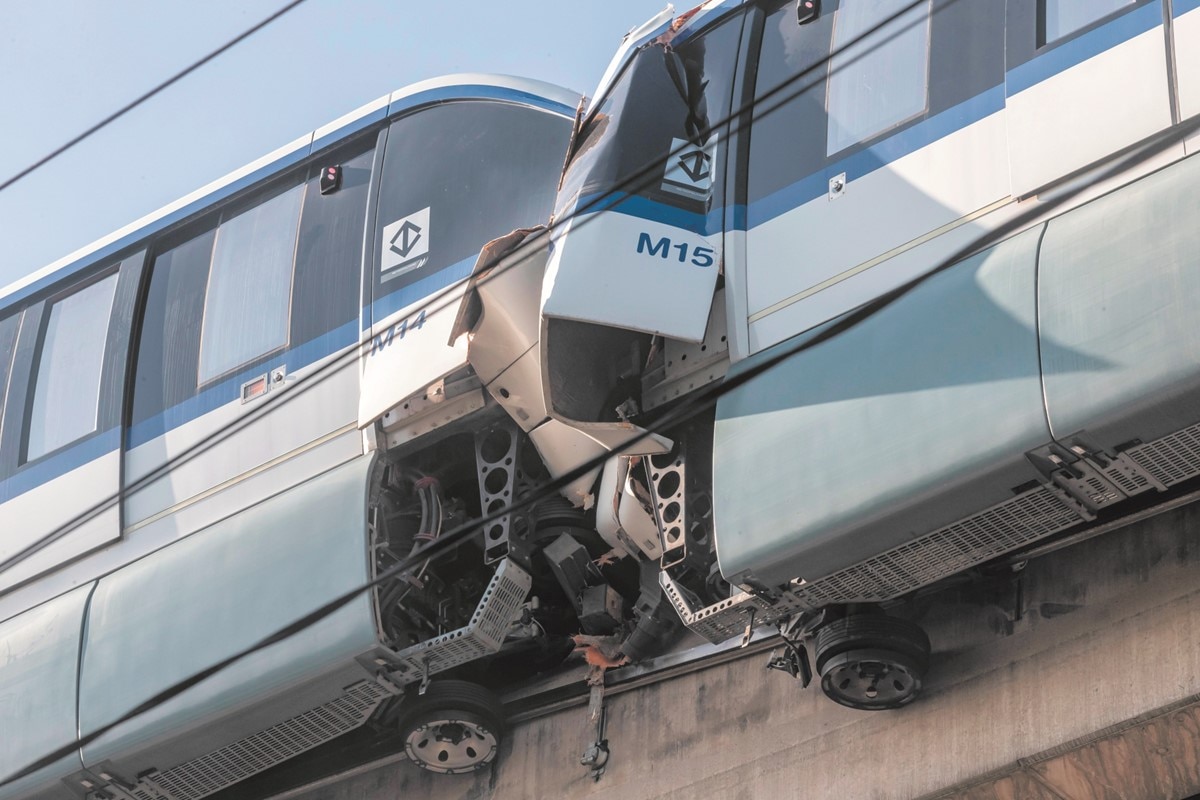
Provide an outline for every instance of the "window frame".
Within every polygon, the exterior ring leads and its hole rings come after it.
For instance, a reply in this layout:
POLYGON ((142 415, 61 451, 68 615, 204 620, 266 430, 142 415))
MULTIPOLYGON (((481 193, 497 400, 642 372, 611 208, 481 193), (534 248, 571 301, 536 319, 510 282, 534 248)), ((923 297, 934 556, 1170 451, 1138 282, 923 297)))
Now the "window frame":
MULTIPOLYGON (((106 392, 111 386, 110 364, 115 353, 113 349, 115 329, 120 321, 119 300, 121 293, 121 261, 116 261, 77 282, 73 283, 46 297, 32 308, 27 308, 21 325, 12 371, 16 375, 17 361, 21 354, 22 340, 29 338, 33 344, 27 345, 27 367, 24 378, 22 412, 19 422, 19 435, 16 456, 18 469, 42 462, 105 432, 107 415, 105 406, 106 392), (96 425, 91 431, 31 458, 29 454, 29 443, 35 409, 34 405, 52 310, 56 304, 110 278, 115 280, 112 300, 109 310, 96 394, 96 425), (27 337, 25 333, 26 323, 36 327, 36 334, 27 337)), ((10 378, 10 392, 13 385, 10 378)))
MULTIPOLYGON (((0 349, 0 442, 3 442, 7 407, 9 393, 12 383, 12 377, 17 360, 21 330, 25 309, 21 308, 8 308, 0 322, 0 326, 12 321, 13 325, 12 338, 9 348, 0 349)), ((7 463, 7 459, 0 459, 0 479, 6 478, 12 467, 7 463)), ((19 420, 21 415, 16 414, 15 418, 19 420)))
MULTIPOLYGON (((912 122, 929 114, 931 109, 931 75, 933 55, 933 16, 935 12, 933 0, 924 0, 924 63, 922 91, 924 101, 921 108, 904 117, 897 119, 871 134, 843 145, 836 150, 832 149, 831 125, 833 120, 831 109, 836 73, 839 67, 836 61, 836 52, 839 46, 838 35, 843 7, 848 2, 856 2, 860 0, 839 0, 831 26, 829 55, 824 79, 825 83, 826 147, 825 159, 832 160, 838 158, 849 150, 864 145, 868 146, 912 122)), ((886 27, 868 35, 868 38, 887 34, 886 27)), ((851 64, 858 64, 865 60, 860 53, 851 64)), ((903 31, 918 30, 921 25, 903 31)), ((920 6, 913 6, 914 11, 920 6)), ((878 26, 878 21, 872 27, 878 26)))
POLYGON ((1086 24, 1052 39, 1048 39, 1047 23, 1049 4, 1052 0, 1036 0, 1034 15, 1035 19, 1035 53, 1040 53, 1092 31, 1152 0, 1124 0, 1122 6, 1086 24))
MULTIPOLYGON (((247 197, 241 202, 222 208, 219 212, 213 230, 214 237, 208 263, 200 325, 196 373, 196 391, 200 392, 236 375, 249 365, 286 351, 292 346, 292 319, 295 289, 295 274, 300 231, 307 195, 307 183, 302 172, 296 182, 294 173, 277 182, 273 181, 247 197), (211 296, 213 271, 219 245, 222 226, 231 221, 287 194, 299 190, 299 203, 295 220, 291 249, 286 314, 283 327, 284 334, 282 343, 259 353, 207 378, 203 377, 205 333, 209 322, 209 300, 211 296)), ((161 255, 169 250, 163 250, 155 255, 161 255)))

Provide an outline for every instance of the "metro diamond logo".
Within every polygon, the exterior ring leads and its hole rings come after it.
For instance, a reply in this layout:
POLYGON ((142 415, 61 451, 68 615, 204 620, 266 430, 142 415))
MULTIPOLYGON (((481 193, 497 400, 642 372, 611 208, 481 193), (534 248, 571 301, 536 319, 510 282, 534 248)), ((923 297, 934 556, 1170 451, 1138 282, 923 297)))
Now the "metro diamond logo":
POLYGON ((430 243, 430 225, 431 209, 427 207, 419 211, 391 223, 383 228, 381 247, 381 272, 385 274, 385 280, 393 278, 424 266, 428 262, 430 243))
POLYGON ((712 187, 713 173, 716 161, 717 136, 713 133, 708 142, 698 145, 682 139, 673 139, 671 143, 671 152, 675 154, 668 160, 662 186, 663 190, 686 197, 702 200, 707 199, 712 187))

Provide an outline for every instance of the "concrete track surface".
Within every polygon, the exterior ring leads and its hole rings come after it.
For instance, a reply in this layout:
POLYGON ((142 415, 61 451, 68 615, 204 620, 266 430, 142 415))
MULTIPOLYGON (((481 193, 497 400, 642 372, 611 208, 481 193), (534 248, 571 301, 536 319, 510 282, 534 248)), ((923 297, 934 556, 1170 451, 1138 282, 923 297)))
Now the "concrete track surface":
POLYGON ((1030 560, 1022 571, 998 570, 986 578, 923 596, 895 610, 924 624, 936 651, 922 698, 898 712, 857 712, 832 704, 814 684, 806 690, 782 673, 764 670, 766 655, 761 653, 609 697, 607 734, 612 754, 603 777, 593 781, 578 759, 594 736, 581 705, 515 724, 492 767, 471 777, 429 775, 402 761, 361 769, 277 796, 303 800, 590 798, 674 800, 787 798, 1031 800, 1163 800, 1200 794, 1200 505, 1189 505, 1030 560))

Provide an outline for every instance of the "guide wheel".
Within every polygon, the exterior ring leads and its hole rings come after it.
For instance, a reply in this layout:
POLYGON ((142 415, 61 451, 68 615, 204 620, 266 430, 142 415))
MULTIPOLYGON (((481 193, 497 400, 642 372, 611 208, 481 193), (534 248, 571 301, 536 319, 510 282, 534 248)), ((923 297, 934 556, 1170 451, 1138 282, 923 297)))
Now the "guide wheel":
POLYGON ((445 680, 429 684, 424 695, 415 695, 402 708, 398 724, 406 753, 412 762, 423 769, 442 774, 457 774, 477 771, 495 759, 504 731, 503 707, 493 693, 481 686, 465 681, 445 680))
POLYGON ((880 614, 852 614, 833 621, 818 630, 815 637, 815 665, 824 693, 835 702, 848 707, 863 710, 882 710, 898 708, 915 700, 921 689, 930 654, 930 642, 924 631, 916 623, 880 614))

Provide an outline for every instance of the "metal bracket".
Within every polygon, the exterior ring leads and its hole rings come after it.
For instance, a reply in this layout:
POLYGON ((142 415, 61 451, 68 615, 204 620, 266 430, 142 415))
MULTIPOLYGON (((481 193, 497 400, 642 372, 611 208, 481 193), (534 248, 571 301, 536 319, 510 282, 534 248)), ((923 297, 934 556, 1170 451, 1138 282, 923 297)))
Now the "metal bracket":
MULTIPOLYGON (((475 451, 482 512, 486 515, 511 504, 514 498, 518 469, 518 454, 521 432, 510 420, 506 419, 491 427, 477 432, 475 436, 475 451)), ((487 564, 495 563, 509 556, 512 515, 507 514, 487 524, 484 530, 484 559, 487 564)))
POLYGON ((813 674, 806 647, 801 642, 795 642, 784 638, 784 649, 781 655, 778 650, 773 650, 766 666, 767 669, 782 671, 801 681, 802 688, 807 688, 812 680, 813 674))
POLYGON ((686 540, 687 512, 685 495, 686 485, 686 462, 684 445, 681 441, 676 450, 666 454, 647 456, 648 474, 656 521, 662 541, 661 568, 665 570, 684 561, 687 556, 686 540))
POLYGON ((1049 481, 1050 488, 1069 497, 1087 519, 1093 519, 1099 511, 1128 498, 1155 489, 1162 491, 1167 488, 1125 454, 1111 455, 1084 431, 1080 431, 1027 453, 1027 458, 1049 481))

